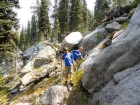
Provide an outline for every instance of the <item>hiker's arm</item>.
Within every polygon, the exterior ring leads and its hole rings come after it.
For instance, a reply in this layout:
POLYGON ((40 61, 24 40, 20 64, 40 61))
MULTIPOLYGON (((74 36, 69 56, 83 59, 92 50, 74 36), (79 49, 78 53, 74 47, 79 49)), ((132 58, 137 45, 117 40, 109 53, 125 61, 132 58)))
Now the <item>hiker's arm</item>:
POLYGON ((74 67, 76 64, 76 63, 74 59, 72 59, 74 67))
POLYGON ((85 61, 85 60, 82 56, 81 58, 85 61))

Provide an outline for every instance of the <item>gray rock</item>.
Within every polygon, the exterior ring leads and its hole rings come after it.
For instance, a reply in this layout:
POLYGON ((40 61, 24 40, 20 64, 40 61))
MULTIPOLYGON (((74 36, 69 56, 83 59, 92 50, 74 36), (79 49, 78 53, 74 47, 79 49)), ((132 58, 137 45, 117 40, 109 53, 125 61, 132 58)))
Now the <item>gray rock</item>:
POLYGON ((128 17, 119 17, 114 20, 119 23, 120 23, 126 20, 128 20, 128 17))
POLYGON ((107 31, 111 33, 111 32, 118 31, 120 29, 121 25, 117 22, 112 22, 114 23, 108 24, 107 25, 105 28, 107 31))
POLYGON ((59 85, 55 86, 51 86, 48 90, 45 91, 41 97, 41 98, 40 102, 44 105, 59 105, 63 103, 64 105, 65 101, 65 98, 68 98, 68 94, 69 96, 68 92, 67 87, 63 86, 57 86, 59 85))
POLYGON ((90 50, 94 48, 94 47, 98 45, 98 43, 105 39, 105 37, 109 34, 106 30, 105 28, 101 28, 103 29, 99 29, 94 31, 87 35, 83 38, 82 45, 84 49, 83 50, 83 54, 84 56, 89 53, 90 50))
POLYGON ((45 64, 51 63, 51 60, 48 58, 36 58, 34 62, 34 67, 37 68, 45 64))
POLYGON ((27 49, 24 53, 23 58, 30 59, 31 56, 35 50, 35 46, 31 46, 31 47, 27 49))
POLYGON ((63 51, 64 46, 65 47, 69 47, 68 48, 70 52, 74 47, 78 47, 78 46, 82 40, 83 38, 82 34, 79 32, 73 32, 71 33, 67 36, 65 38, 62 42, 59 50, 62 51, 63 51))
POLYGON ((137 66, 127 69, 123 72, 121 72, 118 74, 124 74, 124 72, 128 72, 131 73, 122 77, 124 78, 120 79, 120 80, 118 84, 116 84, 113 80, 108 83, 106 87, 105 87, 100 91, 95 94, 92 100, 92 103, 95 103, 97 99, 98 100, 100 101, 100 105, 139 105, 140 101, 140 96, 139 98, 140 92, 140 88, 139 90, 140 85, 139 78, 140 80, 139 74, 140 76, 140 68, 138 69, 139 64, 138 66, 137 64, 137 66), (132 73, 129 71, 135 71, 132 73), (114 83, 113 85, 109 85, 113 83, 114 83), (105 88, 110 87, 107 89, 105 88))
POLYGON ((90 92, 90 93, 94 91, 95 87, 99 87, 103 88, 105 84, 111 80, 116 73, 126 69, 134 66, 140 62, 140 36, 140 20, 138 20, 140 16, 140 7, 139 10, 136 11, 130 22, 130 24, 124 32, 123 38, 117 41, 111 45, 103 49, 100 53, 95 56, 90 56, 93 58, 88 59, 88 62, 90 62, 86 65, 82 81, 84 88, 90 92), (127 29, 132 29, 130 30, 129 30, 129 34, 127 29), (127 32, 128 34, 126 34, 127 32), (135 15, 136 14, 138 15, 135 15))

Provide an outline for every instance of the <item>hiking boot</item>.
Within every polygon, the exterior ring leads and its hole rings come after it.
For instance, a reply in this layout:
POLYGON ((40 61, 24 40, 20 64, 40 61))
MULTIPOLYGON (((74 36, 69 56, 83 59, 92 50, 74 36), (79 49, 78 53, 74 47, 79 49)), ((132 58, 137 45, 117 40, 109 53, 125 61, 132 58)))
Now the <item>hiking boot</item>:
POLYGON ((65 81, 65 86, 69 85, 68 84, 68 81, 65 81))
POLYGON ((73 81, 71 79, 69 84, 72 86, 73 86, 73 81))

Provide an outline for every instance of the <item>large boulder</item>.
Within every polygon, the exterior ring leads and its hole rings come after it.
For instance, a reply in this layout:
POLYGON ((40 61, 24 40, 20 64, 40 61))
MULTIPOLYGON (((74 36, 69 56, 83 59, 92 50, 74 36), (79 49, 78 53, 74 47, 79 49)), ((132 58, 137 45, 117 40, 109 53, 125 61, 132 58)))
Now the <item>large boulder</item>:
POLYGON ((140 81, 139 83, 140 77, 140 63, 135 66, 127 69, 121 72, 119 72, 115 74, 113 79, 100 91, 96 93, 95 94, 92 100, 92 103, 96 103, 97 99, 98 100, 100 105, 139 105, 140 101, 140 96, 139 98, 140 92, 140 88, 139 90, 140 85, 140 81))
POLYGON ((55 59, 56 54, 55 49, 54 50, 51 46, 47 46, 45 47, 43 48, 45 49, 40 50, 38 54, 35 58, 34 65, 35 68, 37 68, 45 64, 48 64, 54 61, 55 59))
POLYGON ((83 51, 83 55, 84 55, 88 54, 90 50, 94 48, 96 46, 97 46, 98 43, 105 39, 106 36, 109 35, 109 34, 105 28, 101 28, 101 29, 96 30, 87 35, 83 38, 82 45, 84 49, 83 51))
POLYGON ((106 29, 108 32, 112 32, 117 31, 121 28, 121 26, 118 22, 114 22, 110 24, 107 24, 106 29))
POLYGON ((44 105, 65 105, 65 99, 68 98, 68 94, 69 96, 68 92, 69 93, 66 87, 64 86, 52 86, 44 92, 41 98, 41 103, 44 105))
POLYGON ((122 38, 111 45, 103 49, 100 53, 95 56, 90 56, 93 58, 88 59, 89 61, 90 62, 86 65, 83 77, 82 76, 82 81, 84 88, 90 92, 90 93, 96 90, 97 87, 103 88, 113 77, 117 72, 121 71, 134 66, 140 62, 140 23, 139 16, 140 18, 140 5, 132 17, 130 22, 127 28, 121 36, 123 36, 122 38))
POLYGON ((32 46, 25 51, 23 57, 23 58, 30 59, 30 58, 34 52, 35 50, 35 45, 32 46))
POLYGON ((71 33, 67 36, 65 38, 62 42, 59 50, 63 52, 63 48, 66 47, 68 47, 69 51, 76 47, 78 47, 78 46, 81 42, 83 38, 82 34, 79 32, 73 32, 71 33))

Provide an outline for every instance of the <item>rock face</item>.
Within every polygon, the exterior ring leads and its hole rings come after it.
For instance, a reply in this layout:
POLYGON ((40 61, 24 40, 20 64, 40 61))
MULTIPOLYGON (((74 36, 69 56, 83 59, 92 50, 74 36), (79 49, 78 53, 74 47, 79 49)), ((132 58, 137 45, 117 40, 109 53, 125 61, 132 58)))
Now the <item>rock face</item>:
POLYGON ((130 21, 130 22, 126 30, 122 33, 118 39, 114 41, 111 45, 100 51, 100 53, 96 54, 91 53, 93 54, 88 59, 87 57, 88 63, 87 65, 86 65, 84 74, 82 80, 83 85, 86 90, 91 93, 94 92, 99 91, 93 98, 92 103, 94 103, 98 100, 100 103, 100 105, 137 105, 140 103, 139 99, 140 91, 138 88, 140 84, 139 79, 140 66, 136 66, 140 64, 140 18, 139 20, 140 14, 140 5, 139 5, 136 10, 130 21), (131 69, 129 73, 127 73, 129 69, 131 69), (119 72, 121 73, 117 74, 115 74, 119 72), (118 84, 116 86, 115 82, 116 83, 118 84), (98 90, 102 89, 101 91, 98 90))
POLYGON ((64 51, 63 50, 64 47, 68 47, 68 48, 70 52, 73 48, 78 47, 78 46, 82 40, 83 38, 82 34, 79 32, 73 32, 71 33, 67 36, 65 38, 62 42, 60 47, 60 51, 64 51))
MULTIPOLYGON (((57 63, 55 57, 56 57, 56 53, 54 48, 49 44, 43 42, 39 42, 41 43, 38 43, 34 49, 34 51, 31 56, 30 54, 29 58, 29 62, 24 66, 20 72, 19 72, 21 77, 20 82, 21 80, 21 84, 22 85, 18 86, 18 90, 20 91, 24 90, 27 86, 36 81, 37 81, 42 78, 46 76, 48 77, 55 74, 54 70, 55 71, 58 68, 57 63), (32 56, 33 55, 35 56, 32 56)), ((24 51, 27 52, 29 51, 24 51)), ((11 92, 12 93, 13 89, 11 92)), ((32 50, 32 47, 31 48, 32 50)))
POLYGON ((138 105, 140 102, 140 96, 139 98, 140 92, 140 88, 139 90, 140 84, 139 80, 140 78, 140 63, 134 67, 127 69, 126 70, 115 74, 114 76, 114 80, 112 80, 100 91, 95 94, 92 100, 92 103, 94 103, 97 101, 95 100, 100 100, 100 105, 138 105))
POLYGON ((84 55, 88 54, 91 49, 92 49, 100 42, 104 39, 105 39, 105 37, 109 34, 105 28, 101 28, 103 29, 99 29, 94 31, 87 35, 83 38, 82 45, 84 49, 83 51, 83 55, 84 55))
POLYGON ((51 87, 47 90, 46 90, 42 96, 41 101, 42 104, 45 105, 65 105, 64 102, 65 104, 65 99, 68 98, 68 91, 66 87, 64 86, 53 86, 51 87))
POLYGON ((107 31, 110 32, 118 31, 120 29, 121 25, 117 22, 113 22, 113 23, 107 25, 106 28, 107 31))

